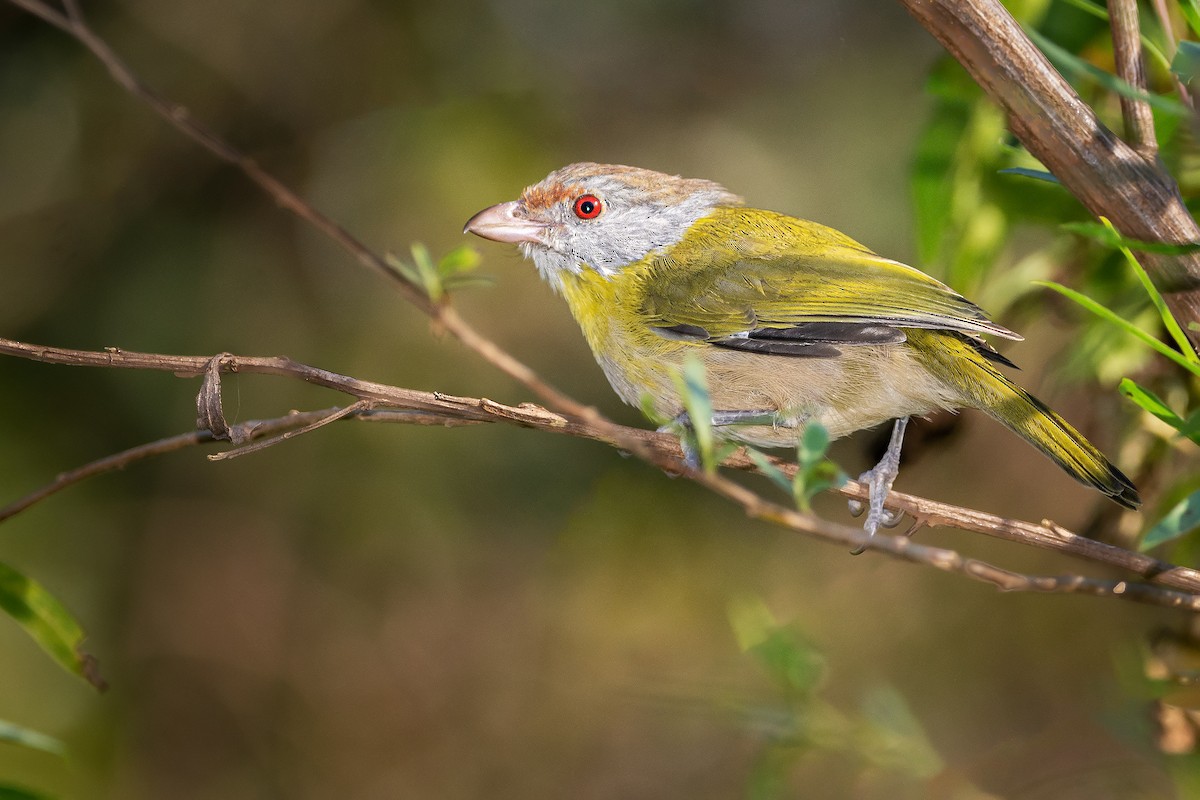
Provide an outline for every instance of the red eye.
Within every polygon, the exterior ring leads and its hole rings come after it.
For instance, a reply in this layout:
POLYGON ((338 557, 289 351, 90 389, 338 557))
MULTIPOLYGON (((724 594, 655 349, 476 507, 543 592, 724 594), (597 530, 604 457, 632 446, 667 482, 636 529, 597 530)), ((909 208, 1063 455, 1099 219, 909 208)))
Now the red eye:
POLYGON ((602 201, 594 195, 590 194, 584 194, 576 199, 573 208, 574 212, 579 218, 587 220, 593 219, 599 216, 603 209, 602 201))

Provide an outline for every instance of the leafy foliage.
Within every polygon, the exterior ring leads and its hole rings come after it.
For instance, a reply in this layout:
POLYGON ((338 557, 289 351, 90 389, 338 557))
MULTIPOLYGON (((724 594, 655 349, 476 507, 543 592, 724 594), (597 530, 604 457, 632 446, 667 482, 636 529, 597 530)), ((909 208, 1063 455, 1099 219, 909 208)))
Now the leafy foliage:
POLYGON ((422 243, 414 243, 411 247, 412 262, 405 262, 389 252, 385 262, 411 284, 419 288, 434 302, 442 301, 451 291, 476 286, 488 286, 493 282, 489 277, 470 274, 481 264, 482 257, 476 249, 468 245, 462 245, 448 252, 435 263, 428 249, 422 243))

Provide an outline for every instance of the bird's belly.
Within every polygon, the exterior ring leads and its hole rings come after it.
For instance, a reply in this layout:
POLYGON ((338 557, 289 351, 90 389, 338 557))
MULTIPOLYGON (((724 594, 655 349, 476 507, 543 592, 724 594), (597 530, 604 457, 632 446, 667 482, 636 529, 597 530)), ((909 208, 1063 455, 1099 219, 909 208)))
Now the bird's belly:
POLYGON ((658 415, 672 419, 684 409, 675 378, 689 356, 698 357, 704 366, 713 408, 717 411, 767 411, 779 414, 776 426, 732 426, 724 432, 747 443, 770 447, 795 445, 798 429, 809 420, 818 420, 834 439, 902 416, 919 416, 941 408, 957 408, 964 404, 957 390, 931 373, 919 360, 910 344, 845 346, 838 357, 808 358, 751 353, 702 344, 670 341, 648 332, 649 338, 614 336, 603 350, 597 350, 597 359, 616 392, 627 402, 638 407, 649 396, 658 415))

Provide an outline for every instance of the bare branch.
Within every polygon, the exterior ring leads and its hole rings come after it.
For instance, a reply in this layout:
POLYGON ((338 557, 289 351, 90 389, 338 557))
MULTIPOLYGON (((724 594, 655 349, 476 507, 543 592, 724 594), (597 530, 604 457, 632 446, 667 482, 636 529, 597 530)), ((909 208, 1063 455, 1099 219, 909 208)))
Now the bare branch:
MULTIPOLYGON (((0 524, 44 499, 66 488, 89 478, 124 468, 136 462, 201 444, 211 443, 216 440, 210 431, 199 430, 166 438, 128 449, 60 474, 50 483, 0 509, 0 524)), ((250 438, 258 438, 292 428, 329 415, 329 410, 293 414, 276 419, 243 423, 238 427, 244 428, 250 438)))
MULTIPOLYGON (((285 376, 325 386, 359 399, 351 406, 235 426, 231 438, 237 442, 272 437, 285 430, 297 435, 343 417, 400 423, 449 425, 500 422, 601 441, 620 447, 627 441, 637 441, 651 464, 684 474, 743 507, 747 514, 851 548, 867 543, 869 549, 965 575, 1008 590, 1105 594, 1172 607, 1193 607, 1179 595, 1200 594, 1200 572, 1079 536, 1047 520, 1039 524, 1010 519, 892 491, 887 505, 911 515, 915 521, 911 533, 921 527, 945 526, 971 531, 1122 570, 1158 585, 1153 587, 1121 581, 1096 581, 1076 575, 1035 578, 966 558, 953 551, 916 545, 905 536, 866 538, 862 530, 827 522, 764 500, 750 490, 724 478, 688 471, 675 436, 653 431, 574 420, 532 404, 510 406, 483 398, 468 398, 425 392, 359 380, 279 357, 245 357, 226 353, 211 357, 134 353, 113 348, 100 352, 48 348, 0 338, 0 353, 51 363, 167 371, 179 377, 198 376, 215 367, 220 373, 249 372, 285 376), (619 436, 613 437, 609 426, 618 428, 619 436)), ((88 465, 11 505, 7 514, 0 512, 0 522, 64 486, 149 456, 215 440, 211 433, 205 431, 155 442, 88 465)), ((727 460, 726 467, 751 471, 757 468, 742 451, 727 460)), ((847 497, 866 499, 867 487, 852 481, 840 492, 847 497)), ((790 475, 796 466, 776 459, 776 465, 790 475)), ((272 444, 288 436, 267 439, 272 444)))
POLYGON ((320 418, 300 428, 286 431, 274 437, 233 449, 209 455, 208 459, 212 461, 227 460, 251 453, 260 451, 274 445, 303 434, 311 432, 326 425, 370 409, 370 401, 360 400, 344 408, 333 410, 320 418))
MULTIPOLYGON (((1147 92, 1147 82, 1144 62, 1142 56, 1137 0, 1108 0, 1108 4, 1117 73, 1126 83, 1143 93, 1147 92)), ((1126 138, 1135 150, 1144 158, 1152 160, 1157 156, 1158 147, 1150 105, 1145 99, 1121 96, 1120 101, 1125 127, 1126 138)))
MULTIPOLYGON (((938 39, 1007 114, 1010 127, 1028 149, 1094 214, 1108 217, 1123 234, 1136 240, 1176 243, 1200 242, 1200 229, 1184 205, 1175 182, 1160 166, 1142 157, 1108 130, 1034 45, 999 0, 899 0, 914 17, 938 39)), ((1200 346, 1200 331, 1188 329, 1187 322, 1200 322, 1200 252, 1177 256, 1142 254, 1146 265, 1170 307, 1194 343, 1200 346)))

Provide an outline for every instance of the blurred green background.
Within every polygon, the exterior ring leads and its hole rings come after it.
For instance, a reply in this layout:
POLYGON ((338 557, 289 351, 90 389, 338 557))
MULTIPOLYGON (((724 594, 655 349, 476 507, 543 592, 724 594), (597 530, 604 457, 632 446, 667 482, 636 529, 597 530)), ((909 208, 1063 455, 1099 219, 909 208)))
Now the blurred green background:
MULTIPOLYGON (((16 625, 0 617, 0 717, 64 739, 68 759, 0 744, 0 778, 60 798, 722 798, 749 795, 817 798, 1170 796, 1170 766, 1154 755, 1136 648, 1146 633, 1175 619, 1163 612, 1075 596, 1000 595, 977 583, 869 555, 861 558, 745 519, 735 508, 601 445, 499 426, 445 429, 341 423, 251 456, 214 464, 194 449, 75 486, 2 526, 0 559, 41 580, 82 619, 111 690, 102 696, 52 664, 16 625), (861 746, 772 748, 774 721, 790 719, 787 692, 762 660, 742 651, 730 615, 759 603, 824 657, 823 699, 850 719, 881 690, 901 698, 934 754, 936 777, 872 762, 861 746)), ((718 180, 753 204, 827 222, 894 258, 917 262, 909 179, 915 146, 933 103, 922 87, 940 48, 894 2, 608 2, 570 6, 542 0, 436 3, 359 0, 120 0, 86 4, 94 26, 151 85, 188 108, 376 249, 403 253, 417 240, 438 254, 460 244, 463 221, 572 160, 612 161, 718 180)), ((389 288, 132 100, 74 41, 0 3, 0 336, 49 345, 190 354, 281 355, 365 379, 518 404, 530 395, 429 326, 389 288)), ((0 359, 0 505, 68 468, 193 426, 198 382, 167 375, 60 367, 0 359)), ((897 488, 1016 517, 1086 526, 1102 501, 989 420, 968 412, 947 436, 915 448, 897 488)), ((563 306, 510 247, 479 243, 496 286, 456 298, 471 323, 568 392, 626 423, 645 424, 614 397, 563 306)), ((1020 379, 1115 456, 1114 404, 1087 385, 1054 379, 1074 330, 1064 316, 1029 311, 1007 321, 1029 338, 1006 352, 1025 368, 1020 379)), ((226 413, 239 421, 344 402, 338 396, 282 379, 241 375, 225 381, 226 413)), ((1077 571, 1078 565, 955 531, 925 531, 919 538, 1033 572, 1077 571)), ((851 474, 869 465, 873 436, 863 433, 833 451, 851 474)), ((823 499, 822 513, 849 522, 842 501, 823 499)), ((998 255, 998 272, 1023 254, 1018 244, 998 255)))

